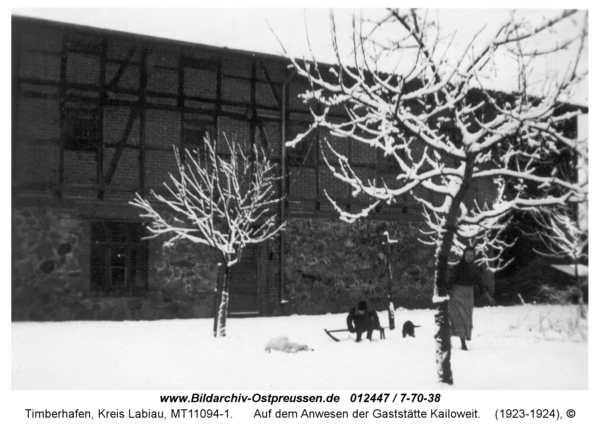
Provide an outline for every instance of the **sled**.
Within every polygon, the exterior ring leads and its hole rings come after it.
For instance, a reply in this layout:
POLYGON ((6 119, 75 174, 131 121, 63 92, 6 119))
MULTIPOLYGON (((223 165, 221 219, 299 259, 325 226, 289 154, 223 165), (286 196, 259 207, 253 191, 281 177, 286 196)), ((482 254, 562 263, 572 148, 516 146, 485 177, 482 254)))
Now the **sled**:
MULTIPOLYGON (((324 329, 327 335, 336 342, 337 342, 341 341, 333 335, 332 334, 332 333, 345 332, 349 332, 349 330, 347 329, 330 330, 324 329)), ((381 328, 379 329, 380 333, 380 339, 385 339, 385 329, 387 328, 381 328)))

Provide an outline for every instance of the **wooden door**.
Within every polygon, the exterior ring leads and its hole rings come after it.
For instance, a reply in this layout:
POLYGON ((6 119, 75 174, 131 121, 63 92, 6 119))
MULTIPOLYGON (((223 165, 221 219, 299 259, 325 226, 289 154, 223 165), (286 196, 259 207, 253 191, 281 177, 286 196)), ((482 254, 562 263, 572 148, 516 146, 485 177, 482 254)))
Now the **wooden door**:
POLYGON ((233 315, 254 314, 258 314, 259 310, 258 270, 258 246, 251 246, 244 249, 242 256, 240 261, 232 267, 231 274, 230 287, 229 314, 233 315))

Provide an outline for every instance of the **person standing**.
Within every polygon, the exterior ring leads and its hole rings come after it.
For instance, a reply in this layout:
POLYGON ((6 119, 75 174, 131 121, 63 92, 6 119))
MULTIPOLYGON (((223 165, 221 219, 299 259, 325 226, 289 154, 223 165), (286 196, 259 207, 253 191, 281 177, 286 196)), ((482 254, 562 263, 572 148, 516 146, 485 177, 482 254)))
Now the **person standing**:
MULTIPOLYGON (((461 346, 462 350, 468 350, 465 342, 471 339, 473 324, 473 311, 475 294, 480 294, 484 295, 488 293, 483 283, 481 273, 474 262, 475 258, 475 249, 469 245, 464 251, 461 260, 453 269, 448 283, 448 288, 450 291, 449 310, 451 331, 451 336, 458 336, 461 341, 461 346)), ((489 296, 488 300, 493 303, 493 299, 489 296)))

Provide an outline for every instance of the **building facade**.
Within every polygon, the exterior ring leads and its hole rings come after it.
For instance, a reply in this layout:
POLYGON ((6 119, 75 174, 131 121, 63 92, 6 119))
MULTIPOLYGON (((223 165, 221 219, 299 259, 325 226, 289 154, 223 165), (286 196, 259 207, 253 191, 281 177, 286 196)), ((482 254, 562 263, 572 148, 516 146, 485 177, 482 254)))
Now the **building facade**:
MULTIPOLYGON (((392 231, 403 244, 392 249, 402 291, 416 301, 407 306, 428 305, 433 273, 433 251, 417 242, 419 209, 409 198, 381 207, 367 221, 350 226, 339 221, 323 190, 349 211, 360 211, 369 202, 352 196, 348 186, 335 179, 326 166, 320 148, 326 138, 366 179, 383 180, 395 174, 394 165, 374 149, 317 129, 293 149, 284 149, 283 142, 305 129, 311 121, 309 106, 299 96, 307 90, 306 82, 295 76, 285 58, 25 18, 12 17, 12 320, 114 320, 212 316, 213 296, 218 274, 216 254, 206 247, 183 243, 167 248, 160 239, 144 240, 146 231, 139 211, 129 203, 137 193, 147 197, 150 190, 160 191, 170 172, 176 171, 174 150, 199 148, 207 132, 222 150, 226 139, 232 139, 247 149, 260 145, 284 173, 279 192, 284 196, 279 215, 289 223, 282 237, 245 250, 242 260, 234 267, 230 303, 230 315, 265 315, 343 311, 359 296, 369 295, 375 306, 381 302, 387 280, 381 237, 383 228, 392 231)), ((476 198, 487 198, 494 191, 490 184, 479 183, 473 191, 476 198)))

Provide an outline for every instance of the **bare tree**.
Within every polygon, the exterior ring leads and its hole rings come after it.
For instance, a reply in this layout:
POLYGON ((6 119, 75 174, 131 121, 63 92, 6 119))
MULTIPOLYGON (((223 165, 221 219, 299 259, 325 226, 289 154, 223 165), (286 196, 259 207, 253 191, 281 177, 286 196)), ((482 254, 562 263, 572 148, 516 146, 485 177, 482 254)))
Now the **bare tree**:
POLYGON ((153 234, 150 238, 165 235, 170 236, 164 245, 169 245, 178 240, 188 240, 194 243, 206 245, 217 250, 221 256, 222 278, 215 291, 220 293, 220 303, 215 314, 215 337, 226 336, 226 325, 231 267, 239 261, 243 250, 248 245, 260 243, 277 235, 285 225, 277 221, 277 212, 273 209, 280 200, 276 195, 274 165, 266 155, 255 147, 249 157, 236 143, 227 141, 227 154, 217 154, 216 149, 206 137, 203 150, 185 151, 185 161, 175 148, 175 153, 178 169, 177 175, 170 174, 170 184, 165 183, 166 196, 151 191, 151 195, 173 216, 167 216, 148 200, 138 194, 131 204, 143 210, 142 217, 151 219, 152 223, 147 229, 153 234))
POLYGON ((588 234, 587 227, 582 225, 580 221, 581 213, 578 213, 577 206, 573 205, 569 206, 547 207, 538 209, 534 211, 534 217, 540 227, 536 232, 535 236, 541 240, 547 250, 537 252, 543 255, 554 257, 567 257, 574 266, 574 273, 579 294, 579 309, 580 317, 585 318, 587 317, 583 299, 584 295, 579 272, 579 264, 583 258, 587 258, 588 240, 588 234))
POLYGON ((467 241, 476 242, 480 263, 494 265, 494 253, 508 245, 499 237, 512 211, 550 205, 559 205, 580 199, 584 190, 570 177, 557 177, 555 169, 540 168, 540 162, 568 154, 574 156, 578 148, 571 126, 580 111, 565 104, 573 88, 587 74, 581 60, 587 49, 587 16, 584 12, 562 11, 535 24, 520 20, 513 14, 493 32, 479 32, 457 53, 452 35, 444 38, 438 25, 429 18, 427 11, 389 9, 383 18, 373 21, 354 19, 351 59, 340 51, 335 23, 332 15, 332 41, 337 60, 334 66, 324 68, 312 57, 302 62, 289 55, 298 74, 306 78, 311 88, 302 96, 312 105, 313 123, 307 132, 299 134, 286 144, 292 147, 317 127, 323 127, 335 136, 342 136, 377 149, 399 166, 399 172, 392 181, 364 179, 349 159, 328 145, 324 150, 334 155, 332 163, 324 158, 335 177, 351 186, 354 195, 365 194, 373 199, 373 204, 358 214, 346 212, 331 200, 343 220, 352 222, 366 215, 380 203, 393 203, 403 195, 411 195, 423 207, 425 240, 436 247, 436 271, 433 300, 439 306, 434 320, 438 327, 436 357, 439 381, 453 384, 450 362, 451 348, 448 309, 447 272, 450 255, 460 253, 467 241), (559 75, 535 76, 540 60, 560 51, 574 53, 559 75), (514 90, 499 92, 488 88, 501 63, 514 66, 514 90), (476 201, 470 192, 474 184, 490 183, 496 195, 486 201, 476 201), (577 31, 564 37, 562 27, 573 22, 577 31))

